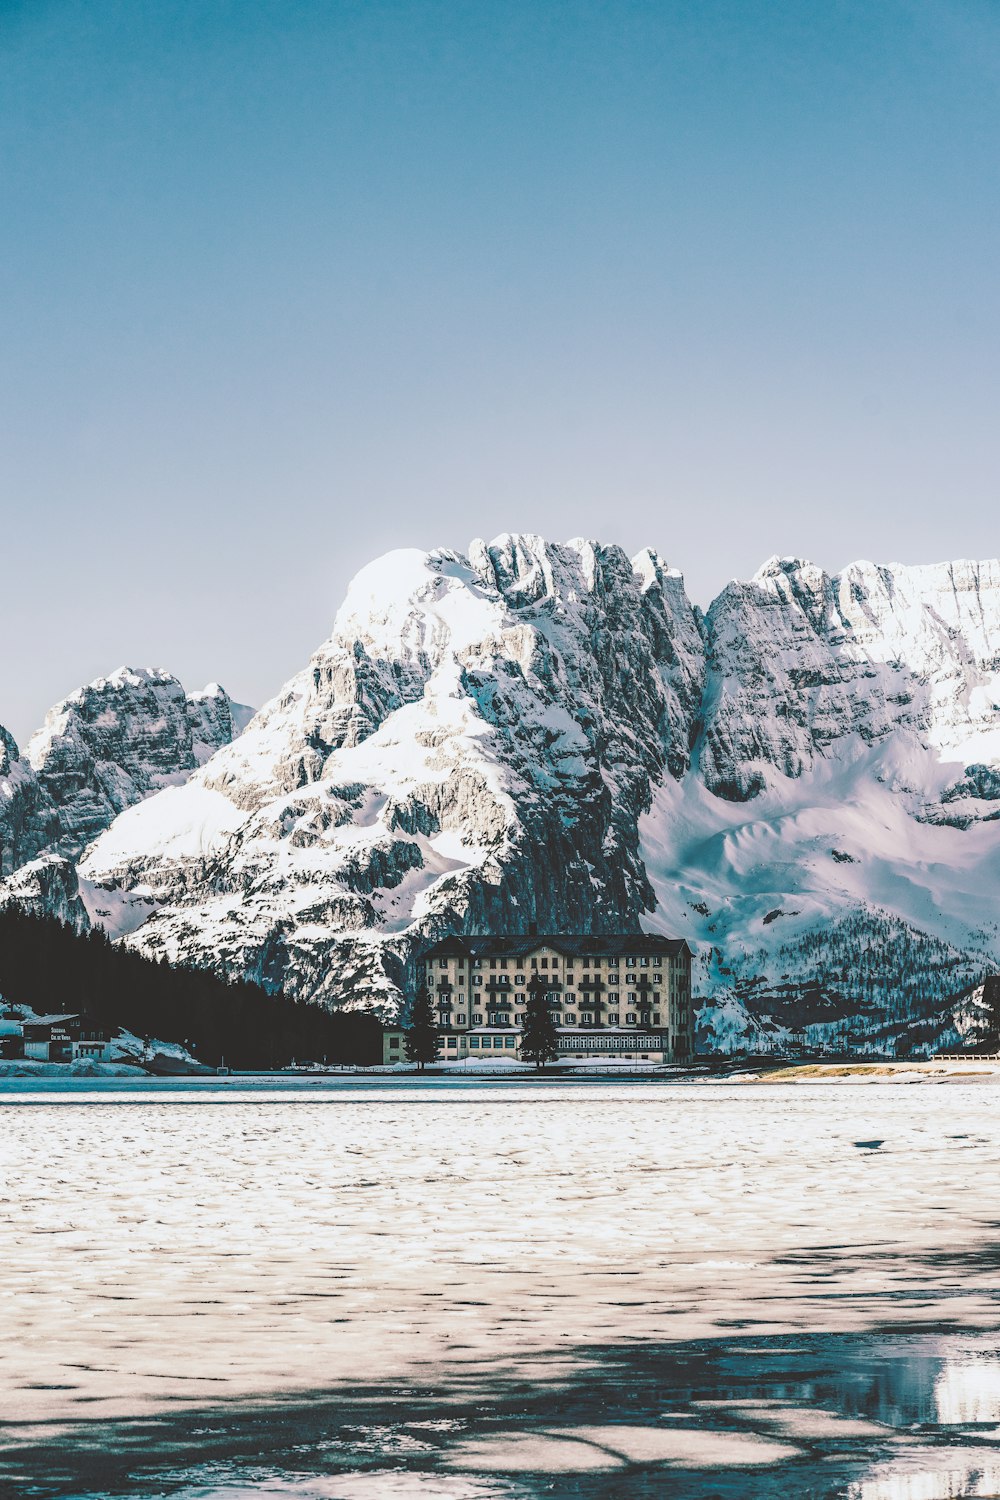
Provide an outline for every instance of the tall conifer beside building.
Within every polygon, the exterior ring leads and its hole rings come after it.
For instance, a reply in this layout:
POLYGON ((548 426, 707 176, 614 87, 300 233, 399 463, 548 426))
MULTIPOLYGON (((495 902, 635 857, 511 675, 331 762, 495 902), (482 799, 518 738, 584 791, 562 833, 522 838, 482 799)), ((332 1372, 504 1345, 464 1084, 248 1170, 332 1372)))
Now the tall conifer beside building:
POLYGON ((984 982, 984 992, 983 996, 985 1009, 984 1042, 988 1050, 995 1052, 1000 1051, 1000 975, 987 976, 984 982))
POLYGON ((405 1035, 405 1047, 407 1059, 418 1064, 421 1072, 428 1062, 433 1062, 437 1059, 438 1039, 434 1014, 427 988, 421 988, 417 993, 411 1012, 410 1023, 405 1035))
POLYGON ((555 1060, 558 1055, 558 1040, 556 1026, 547 1003, 547 981, 537 973, 531 980, 528 990, 528 999, 524 1016, 520 1051, 522 1059, 533 1062, 540 1068, 545 1062, 555 1060))

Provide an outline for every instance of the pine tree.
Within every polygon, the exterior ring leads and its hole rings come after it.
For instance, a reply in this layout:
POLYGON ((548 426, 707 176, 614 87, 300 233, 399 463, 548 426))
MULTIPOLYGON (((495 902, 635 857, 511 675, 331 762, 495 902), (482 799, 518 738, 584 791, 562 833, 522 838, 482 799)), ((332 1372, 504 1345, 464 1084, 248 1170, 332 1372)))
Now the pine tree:
POLYGON ((545 1062, 555 1060, 558 1055, 558 1041, 556 1025, 548 1006, 546 980, 537 973, 530 982, 523 1026, 520 1051, 523 1059, 534 1062, 539 1069, 545 1062))
POLYGON ((991 1052, 1000 1051, 1000 976, 995 975, 985 977, 983 997, 985 1010, 984 1043, 991 1052))
POLYGON ((426 988, 421 988, 416 995, 410 1014, 410 1023, 405 1035, 405 1048, 407 1059, 411 1062, 416 1062, 422 1072, 427 1063, 436 1061, 438 1049, 438 1034, 430 998, 426 988))

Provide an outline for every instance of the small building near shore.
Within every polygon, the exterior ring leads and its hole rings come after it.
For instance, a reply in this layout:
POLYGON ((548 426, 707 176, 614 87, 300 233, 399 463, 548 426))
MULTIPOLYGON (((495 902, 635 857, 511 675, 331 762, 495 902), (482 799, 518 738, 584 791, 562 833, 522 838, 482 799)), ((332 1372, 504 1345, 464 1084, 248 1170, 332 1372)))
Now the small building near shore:
POLYGON ((385 1066, 406 1061, 405 1042, 405 1031, 401 1028, 383 1028, 383 1054, 382 1061, 385 1066))
POLYGON ((73 1043, 79 1037, 81 1029, 81 1017, 77 1014, 53 1014, 24 1020, 22 1027, 25 1058, 40 1061, 67 1062, 71 1060, 73 1043))
POLYGON ((111 1037, 109 1031, 90 1025, 84 1025, 80 1031, 79 1036, 72 1040, 72 1060, 86 1059, 105 1062, 111 1060, 111 1037))

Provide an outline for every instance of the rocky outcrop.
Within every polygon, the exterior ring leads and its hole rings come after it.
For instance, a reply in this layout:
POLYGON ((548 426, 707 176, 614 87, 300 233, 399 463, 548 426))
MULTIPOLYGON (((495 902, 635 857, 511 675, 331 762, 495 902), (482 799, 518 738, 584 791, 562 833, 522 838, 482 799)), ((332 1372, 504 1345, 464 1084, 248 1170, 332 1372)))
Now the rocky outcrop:
POLYGON ((0 880, 10 875, 22 865, 32 859, 56 837, 58 826, 57 815, 30 764, 21 755, 15 741, 6 729, 0 726, 0 880))
POLYGON ((3 884, 0 895, 3 904, 14 903, 33 915, 53 917, 80 932, 87 931, 91 925, 90 915, 81 897, 75 865, 72 860, 55 854, 45 854, 23 864, 3 884))
POLYGON ((733 800, 748 801, 778 776, 798 778, 820 761, 841 757, 905 730, 922 744, 964 762, 978 739, 996 755, 1000 744, 1000 563, 958 563, 908 568, 856 563, 836 577, 796 558, 772 558, 749 583, 731 583, 713 604, 707 618, 708 662, 703 734, 697 752, 699 770, 711 792, 733 800))
POLYGON ((73 858, 126 808, 165 787, 180 784, 221 746, 232 741, 235 715, 243 712, 216 683, 189 697, 177 679, 163 670, 124 667, 75 691, 50 711, 42 728, 30 740, 25 754, 47 804, 56 812, 57 828, 44 846, 73 858))

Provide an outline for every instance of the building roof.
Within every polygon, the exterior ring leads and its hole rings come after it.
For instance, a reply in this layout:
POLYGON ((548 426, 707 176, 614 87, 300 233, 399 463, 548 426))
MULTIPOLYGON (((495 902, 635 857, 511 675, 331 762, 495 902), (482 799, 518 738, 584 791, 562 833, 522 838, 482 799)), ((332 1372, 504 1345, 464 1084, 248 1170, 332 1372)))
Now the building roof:
POLYGON ((78 1013, 62 1013, 40 1016, 33 1016, 25 1019, 23 1023, 24 1027, 53 1026, 81 1019, 78 1013))
POLYGON ((610 934, 541 934, 449 935, 424 950, 422 958, 457 956, 467 957, 496 956, 523 957, 543 947, 551 949, 566 957, 615 956, 626 954, 675 956, 690 951, 685 940, 644 933, 610 934))

